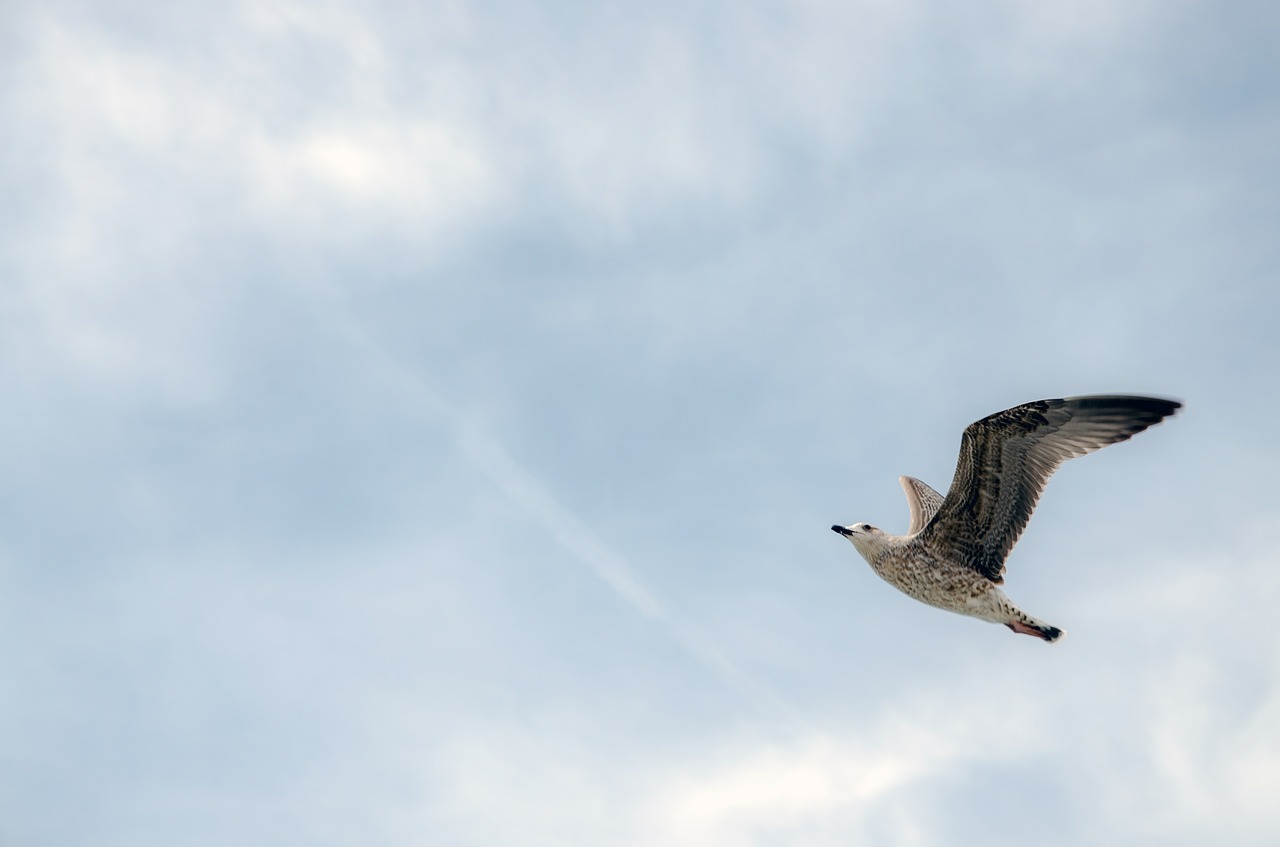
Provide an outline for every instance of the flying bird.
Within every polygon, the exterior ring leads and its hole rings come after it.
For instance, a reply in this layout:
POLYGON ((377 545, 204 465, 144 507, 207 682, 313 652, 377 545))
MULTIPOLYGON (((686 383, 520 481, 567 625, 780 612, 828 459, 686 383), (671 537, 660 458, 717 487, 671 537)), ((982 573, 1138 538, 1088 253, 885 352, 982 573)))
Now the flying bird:
POLYGON ((1023 612, 997 587, 1004 582, 1005 560, 1022 533, 1050 476, 1065 461, 1128 439, 1177 412, 1182 403, 1152 397, 1099 395, 1034 401, 993 414, 968 426, 963 433, 955 475, 945 497, 918 479, 903 475, 899 480, 907 496, 911 521, 906 535, 892 535, 866 523, 832 526, 832 530, 846 537, 879 576, 909 596, 936 607, 1009 627, 1012 631, 1054 642, 1063 631, 1023 612))

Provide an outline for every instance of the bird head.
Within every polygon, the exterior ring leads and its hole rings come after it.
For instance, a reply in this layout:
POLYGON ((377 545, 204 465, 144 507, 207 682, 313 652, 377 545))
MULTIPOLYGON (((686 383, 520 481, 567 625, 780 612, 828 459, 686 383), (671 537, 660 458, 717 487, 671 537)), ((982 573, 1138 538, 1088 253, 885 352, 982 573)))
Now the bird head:
POLYGON ((882 547, 885 537, 883 532, 877 528, 867 523, 856 523, 847 526, 833 525, 831 529, 849 540, 864 558, 868 558, 882 547))

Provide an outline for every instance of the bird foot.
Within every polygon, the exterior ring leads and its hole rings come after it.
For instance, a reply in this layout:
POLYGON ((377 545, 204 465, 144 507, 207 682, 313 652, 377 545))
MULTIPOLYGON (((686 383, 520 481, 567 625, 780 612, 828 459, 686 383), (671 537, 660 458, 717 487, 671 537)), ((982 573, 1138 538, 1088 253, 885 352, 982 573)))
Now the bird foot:
POLYGON ((1061 631, 1055 627, 1042 628, 1019 621, 1011 621, 1005 625, 1015 633, 1030 635, 1049 642, 1055 641, 1061 635, 1061 631))

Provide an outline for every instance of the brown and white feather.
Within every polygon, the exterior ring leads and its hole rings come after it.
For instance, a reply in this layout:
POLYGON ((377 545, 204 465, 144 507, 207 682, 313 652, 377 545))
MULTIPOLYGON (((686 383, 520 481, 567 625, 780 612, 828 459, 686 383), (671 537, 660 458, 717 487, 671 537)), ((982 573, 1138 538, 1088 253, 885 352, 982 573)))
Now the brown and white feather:
MULTIPOLYGON (((954 478, 945 498, 920 533, 920 541, 940 558, 964 564, 998 584, 1002 582, 1005 560, 1023 531, 1051 474, 1065 461, 1127 439, 1164 419, 1180 407, 1180 403, 1156 398, 1106 395, 1035 401, 991 415, 970 425, 964 432, 954 478)), ((917 503, 912 506, 913 525, 917 503)))
POLYGON ((898 478, 907 498, 910 512, 910 519, 907 535, 914 535, 924 528, 932 519, 944 501, 944 496, 922 481, 913 477, 903 475, 898 478))

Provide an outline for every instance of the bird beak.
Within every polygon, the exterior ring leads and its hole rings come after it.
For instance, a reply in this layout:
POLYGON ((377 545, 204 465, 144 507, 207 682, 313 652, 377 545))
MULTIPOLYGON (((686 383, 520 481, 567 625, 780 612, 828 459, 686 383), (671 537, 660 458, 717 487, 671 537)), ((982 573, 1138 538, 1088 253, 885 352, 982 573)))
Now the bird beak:
POLYGON ((837 525, 833 525, 831 528, 833 531, 845 536, 849 536, 853 534, 853 531, 845 527, 837 525))

